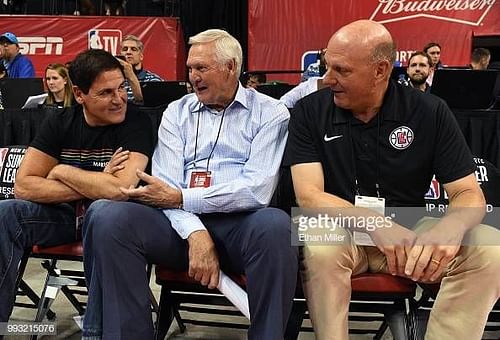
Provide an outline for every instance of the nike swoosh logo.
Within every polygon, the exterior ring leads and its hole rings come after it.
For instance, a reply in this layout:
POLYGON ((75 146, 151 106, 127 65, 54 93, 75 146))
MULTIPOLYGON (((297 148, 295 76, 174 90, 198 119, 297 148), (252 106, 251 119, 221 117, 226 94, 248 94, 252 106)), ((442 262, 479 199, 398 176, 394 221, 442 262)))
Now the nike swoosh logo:
POLYGON ((328 137, 326 133, 324 136, 324 141, 327 142, 343 137, 343 135, 339 135, 328 137))

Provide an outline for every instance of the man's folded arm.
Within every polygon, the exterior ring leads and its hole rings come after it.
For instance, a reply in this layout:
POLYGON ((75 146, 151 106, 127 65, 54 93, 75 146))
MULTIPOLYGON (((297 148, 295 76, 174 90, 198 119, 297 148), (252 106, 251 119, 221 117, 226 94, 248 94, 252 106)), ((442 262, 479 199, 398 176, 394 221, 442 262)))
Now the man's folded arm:
POLYGON ((85 198, 93 200, 103 198, 118 200, 127 198, 118 188, 136 186, 139 180, 135 173, 137 169, 144 170, 148 161, 147 156, 137 152, 130 152, 129 158, 124 164, 125 168, 112 174, 101 172, 83 170, 69 165, 61 164, 54 158, 34 148, 30 147, 27 152, 17 175, 15 189, 16 197, 41 203, 56 203, 67 202, 85 198))
POLYGON ((15 190, 15 198, 28 200, 40 203, 61 203, 73 201, 84 198, 81 194, 65 184, 57 180, 46 178, 50 171, 58 164, 58 160, 35 148, 29 147, 16 175, 15 190))
POLYGON ((126 200, 128 197, 121 192, 120 187, 134 187, 138 184, 139 180, 136 174, 137 169, 144 171, 148 162, 148 157, 142 153, 136 152, 130 152, 129 157, 124 163, 124 169, 118 171, 113 174, 102 172, 83 170, 69 165, 57 164, 49 174, 49 178, 54 178, 65 184, 85 197, 94 200, 101 198, 115 200, 126 200))

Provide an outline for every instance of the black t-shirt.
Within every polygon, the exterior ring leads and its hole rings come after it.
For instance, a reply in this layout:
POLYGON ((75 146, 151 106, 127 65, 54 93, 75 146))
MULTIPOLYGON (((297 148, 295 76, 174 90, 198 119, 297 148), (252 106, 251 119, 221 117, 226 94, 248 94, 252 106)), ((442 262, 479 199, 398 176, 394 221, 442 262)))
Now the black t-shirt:
POLYGON ((44 121, 31 146, 55 158, 62 164, 66 164, 90 171, 102 171, 118 147, 134 152, 138 152, 145 155, 150 159, 154 148, 153 144, 155 132, 148 116, 129 108, 125 119, 122 123, 113 125, 94 127, 89 126, 84 119, 82 107, 78 105, 61 111, 51 112, 44 121))
POLYGON ((471 153, 451 111, 442 100, 432 95, 398 85, 391 81, 384 98, 383 104, 377 116, 367 123, 355 119, 351 112, 335 106, 332 92, 328 87, 304 98, 297 103, 291 115, 288 142, 285 153, 284 164, 289 166, 301 163, 321 162, 323 169, 325 190, 353 203, 356 192, 356 179, 360 195, 376 196, 376 183, 380 184, 380 197, 385 197, 387 206, 424 206, 424 196, 428 190, 433 174, 442 183, 448 183, 470 174, 476 169, 471 153))

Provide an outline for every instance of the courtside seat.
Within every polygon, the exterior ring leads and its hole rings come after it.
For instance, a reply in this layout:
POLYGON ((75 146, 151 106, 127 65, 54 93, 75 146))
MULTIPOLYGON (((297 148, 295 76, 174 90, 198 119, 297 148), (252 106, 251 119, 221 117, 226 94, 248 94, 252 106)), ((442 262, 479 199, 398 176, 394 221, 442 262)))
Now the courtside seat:
POLYGON ((387 294, 393 296, 398 295, 405 296, 414 294, 416 289, 416 285, 412 280, 387 274, 379 273, 364 273, 352 277, 351 282, 353 294, 357 295, 368 294, 387 294))
MULTIPOLYGON (((161 267, 162 266, 157 266, 155 271, 156 275, 156 279, 157 283, 170 282, 168 283, 174 284, 179 283, 184 285, 189 284, 198 285, 202 286, 193 278, 189 277, 188 272, 179 272, 166 269, 161 267)), ((242 287, 246 287, 246 278, 244 275, 236 274, 228 274, 229 277, 236 283, 242 287)), ((212 292, 214 291, 210 290, 212 292)))
POLYGON ((41 247, 36 245, 32 247, 31 257, 52 258, 56 258, 60 260, 82 260, 83 256, 83 247, 82 242, 77 242, 50 247, 41 247))
POLYGON ((77 311, 79 315, 83 315, 85 311, 86 299, 79 299, 78 296, 87 296, 87 292, 83 270, 82 269, 72 270, 58 268, 57 261, 68 261, 83 262, 83 246, 81 241, 71 243, 48 247, 33 246, 29 257, 47 259, 42 262, 42 266, 47 270, 47 275, 43 291, 39 303, 37 316, 35 321, 41 321, 45 316, 50 306, 61 290, 77 311))
MULTIPOLYGON (((184 332, 186 323, 198 325, 232 328, 248 328, 248 323, 243 318, 242 314, 237 309, 230 307, 233 305, 217 290, 211 290, 204 286, 189 276, 187 271, 182 272, 167 269, 157 265, 155 270, 156 276, 156 283, 162 286, 155 330, 155 339, 164 339, 173 320, 175 318, 181 331, 184 332), (207 314, 216 314, 239 317, 233 322, 205 321, 197 319, 181 318, 179 312, 180 310, 188 312, 193 312, 207 314)), ((246 286, 246 277, 243 275, 226 273, 232 280, 243 288, 246 286)))
MULTIPOLYGON (((231 303, 216 290, 210 290, 193 279, 189 277, 187 272, 180 272, 156 266, 156 283, 162 286, 159 307, 159 315, 156 327, 156 339, 164 339, 175 317, 181 332, 185 332, 185 324, 244 329, 248 327, 248 320, 240 318, 228 318, 226 316, 237 317, 243 315, 232 307, 231 303), (205 321, 197 317, 190 318, 189 313, 195 313, 224 315, 231 321, 205 321), (179 311, 188 312, 181 317, 179 311)), ((409 329, 412 318, 407 317, 413 304, 416 288, 416 284, 411 280, 386 274, 363 273, 352 278, 352 300, 349 312, 369 314, 370 315, 350 315, 350 321, 371 322, 375 321, 382 324, 375 329, 365 327, 358 329, 350 329, 351 334, 375 333, 374 339, 380 339, 389 325, 395 339, 412 339, 409 329)), ((299 281, 293 307, 286 332, 285 339, 297 339, 299 331, 312 331, 312 327, 303 327, 302 323, 307 314, 307 308, 299 281)), ((244 289, 247 281, 244 275, 226 273, 244 289)))

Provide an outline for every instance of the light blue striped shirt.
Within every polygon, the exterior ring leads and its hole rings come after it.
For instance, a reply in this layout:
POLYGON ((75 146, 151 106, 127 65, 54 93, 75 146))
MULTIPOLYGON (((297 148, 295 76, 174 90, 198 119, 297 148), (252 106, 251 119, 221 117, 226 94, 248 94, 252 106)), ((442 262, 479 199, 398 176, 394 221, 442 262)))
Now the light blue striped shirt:
POLYGON ((279 101, 251 89, 246 89, 239 85, 234 101, 226 108, 219 138, 209 162, 209 169, 212 175, 211 186, 207 188, 188 188, 192 171, 206 171, 208 157, 215 143, 223 111, 217 112, 200 103, 195 94, 189 94, 170 104, 164 112, 158 134, 158 143, 152 159, 152 174, 171 186, 182 190, 183 200, 183 209, 163 209, 164 213, 170 220, 173 227, 182 238, 186 239, 192 232, 206 229, 196 214, 220 212, 230 212, 259 209, 268 205, 278 182, 278 173, 288 134, 289 113, 287 108, 279 101), (198 116, 199 120, 198 135, 195 160, 195 145, 198 116))

